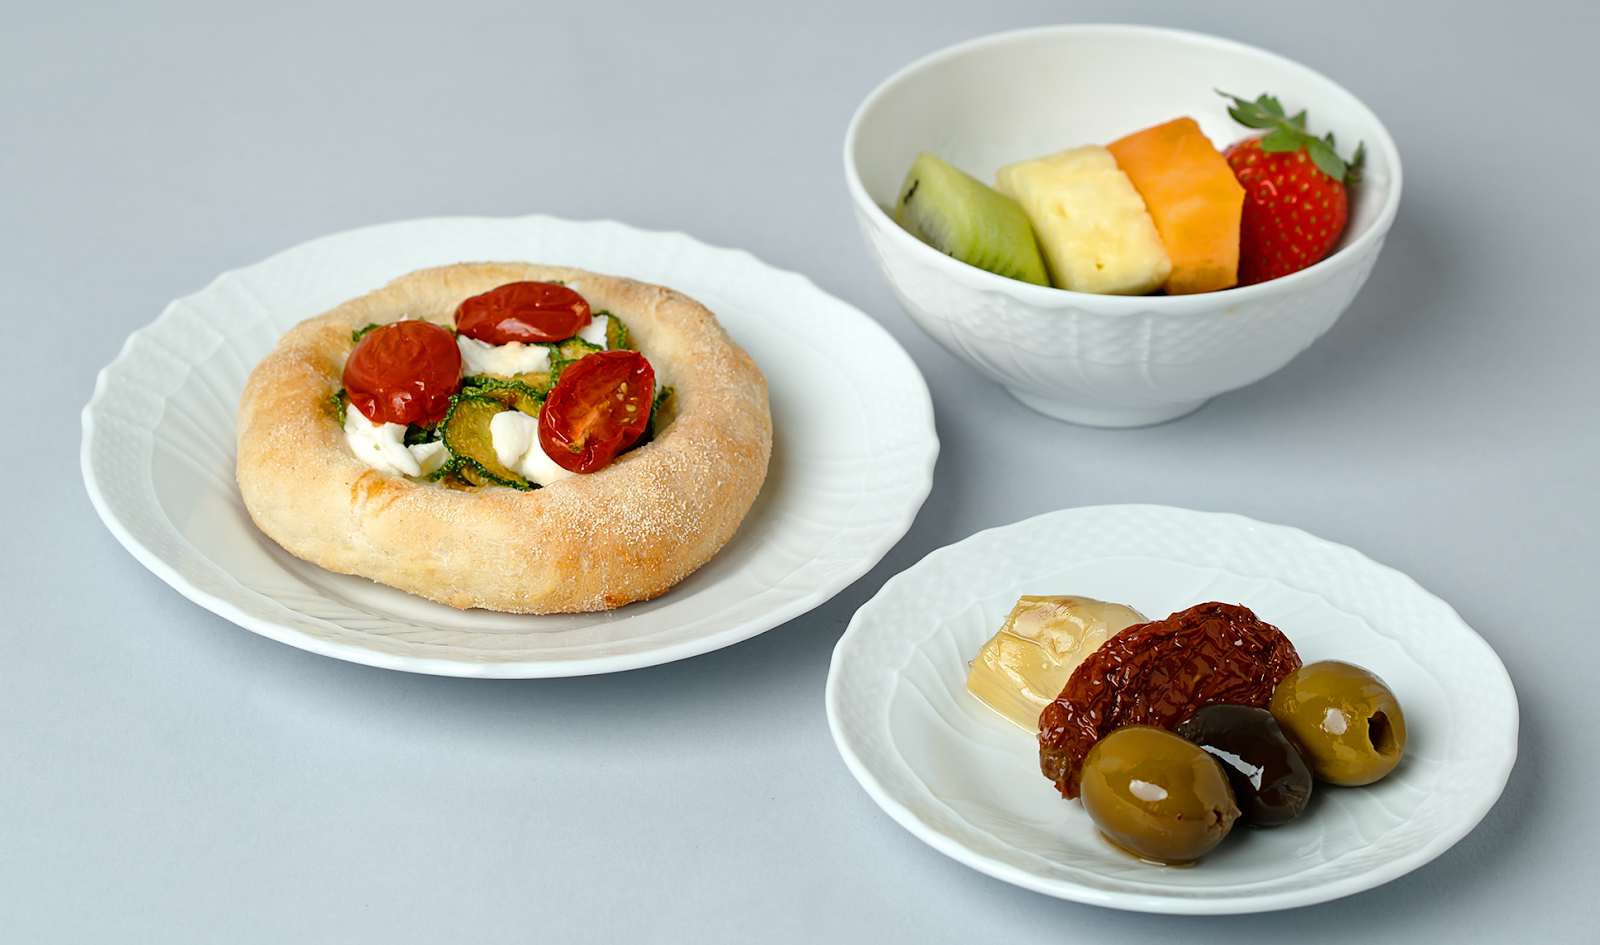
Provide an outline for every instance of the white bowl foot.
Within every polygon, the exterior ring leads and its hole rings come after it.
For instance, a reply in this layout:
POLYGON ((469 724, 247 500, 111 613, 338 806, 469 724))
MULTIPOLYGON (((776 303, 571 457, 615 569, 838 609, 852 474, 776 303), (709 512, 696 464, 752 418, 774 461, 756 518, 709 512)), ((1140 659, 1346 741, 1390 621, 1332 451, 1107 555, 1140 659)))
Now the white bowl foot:
POLYGON ((1081 396, 1059 394, 1047 396, 1007 387, 1008 392, 1021 403, 1036 411, 1052 418, 1080 425, 1104 428, 1128 428, 1155 425, 1188 415, 1206 404, 1209 398, 1178 403, 1136 407, 1112 404, 1081 396))

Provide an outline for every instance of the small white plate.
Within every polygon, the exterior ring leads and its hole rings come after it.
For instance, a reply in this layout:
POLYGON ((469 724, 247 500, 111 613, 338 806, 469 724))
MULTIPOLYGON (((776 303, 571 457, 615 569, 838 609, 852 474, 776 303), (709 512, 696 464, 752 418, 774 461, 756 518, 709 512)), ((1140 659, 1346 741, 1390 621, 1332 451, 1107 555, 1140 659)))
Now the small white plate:
POLYGON ((1469 832, 1499 797, 1516 757, 1518 707, 1512 684, 1493 650, 1446 605, 1405 576, 1354 551, 1299 531, 1239 517, 1156 506, 1103 506, 1061 511, 986 531, 935 552, 891 580, 858 611, 833 656, 825 699, 830 728, 845 762, 872 798, 903 826, 936 849, 986 874, 1052 896, 1127 910, 1190 914, 1222 914, 1269 911, 1326 901, 1377 886, 1432 860, 1469 832), (1036 740, 980 704, 964 690, 968 663, 1022 594, 1079 594, 1128 604, 1153 618, 1209 600, 1244 604, 1289 635, 1305 662, 1336 658, 1368 667, 1390 684, 1406 715, 1409 743, 1401 767, 1374 786, 1343 789, 1319 785, 1307 813, 1280 828, 1239 828, 1192 869, 1150 866, 1110 847, 1079 804, 1063 800, 1039 770, 1036 740))
POLYGON ((681 659, 739 642, 807 612, 863 575, 903 536, 930 489, 937 444, 928 387, 908 355, 875 321, 796 274, 775 270, 742 251, 709 247, 682 234, 643 232, 614 222, 573 222, 534 216, 514 219, 444 218, 382 225, 321 238, 221 277, 199 293, 173 302, 154 323, 132 334, 117 358, 102 371, 83 417, 82 467, 89 494, 109 530, 147 567, 192 600, 250 630, 313 652, 374 666, 442 675, 513 678, 609 673, 681 659), (363 579, 333 574, 290 556, 254 528, 235 482, 235 412, 248 373, 288 327, 420 267, 500 259, 566 265, 671 286, 706 304, 767 375, 775 444, 766 484, 735 537, 712 561, 660 598, 595 615, 530 616, 454 610, 363 579))

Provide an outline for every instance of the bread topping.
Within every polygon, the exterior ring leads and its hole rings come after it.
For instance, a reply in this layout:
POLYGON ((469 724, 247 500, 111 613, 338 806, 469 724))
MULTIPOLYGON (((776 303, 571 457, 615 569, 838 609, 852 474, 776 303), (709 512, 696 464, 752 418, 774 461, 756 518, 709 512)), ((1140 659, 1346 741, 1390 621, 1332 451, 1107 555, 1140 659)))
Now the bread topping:
POLYGON ((352 334, 358 345, 347 362, 339 405, 344 414, 345 441, 352 453, 374 470, 415 479, 448 478, 458 489, 497 485, 527 490, 602 468, 642 439, 655 405, 654 376, 642 354, 619 351, 630 337, 625 326, 607 311, 591 313, 588 301, 570 285, 518 281, 465 300, 454 313, 460 333, 451 338, 448 329, 422 320, 368 326, 352 334), (582 385, 579 403, 556 407, 552 417, 545 408, 565 369, 607 350, 636 366, 627 378, 586 365, 573 373, 567 386, 582 385), (639 369, 649 373, 648 381, 627 386, 639 369), (558 432, 541 435, 541 419, 558 432), (554 333, 571 330, 569 337, 549 338, 554 333))

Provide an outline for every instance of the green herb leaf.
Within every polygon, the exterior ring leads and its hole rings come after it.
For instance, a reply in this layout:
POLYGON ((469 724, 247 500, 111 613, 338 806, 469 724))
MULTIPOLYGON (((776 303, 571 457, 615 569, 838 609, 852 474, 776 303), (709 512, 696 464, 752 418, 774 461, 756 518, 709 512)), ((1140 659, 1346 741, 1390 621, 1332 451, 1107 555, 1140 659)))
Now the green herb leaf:
POLYGON ((363 328, 352 331, 351 336, 353 342, 357 343, 368 333, 382 326, 375 323, 370 323, 363 328))
POLYGON ((403 439, 404 445, 409 446, 430 442, 439 438, 437 427, 432 429, 418 424, 409 424, 403 439))

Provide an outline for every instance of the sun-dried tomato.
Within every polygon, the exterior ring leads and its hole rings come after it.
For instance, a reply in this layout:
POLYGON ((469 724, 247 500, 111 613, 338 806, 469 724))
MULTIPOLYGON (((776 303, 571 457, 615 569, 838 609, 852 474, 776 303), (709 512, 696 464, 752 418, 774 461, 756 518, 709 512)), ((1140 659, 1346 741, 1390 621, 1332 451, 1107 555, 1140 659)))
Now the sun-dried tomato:
POLYGON ((1075 669, 1059 697, 1040 713, 1040 768, 1067 798, 1077 797, 1083 759, 1098 739, 1127 724, 1149 724, 1171 730, 1201 706, 1215 702, 1266 708, 1279 681, 1302 664, 1291 642, 1275 627, 1260 620, 1246 607, 1215 602, 1201 604, 1162 620, 1130 626, 1108 640, 1075 669))

